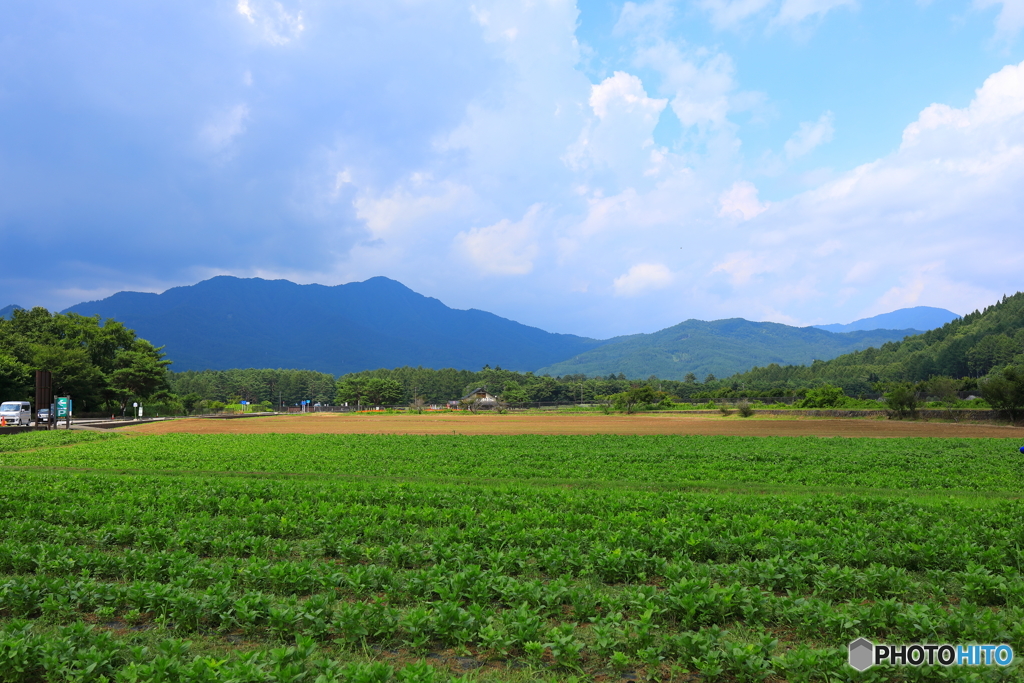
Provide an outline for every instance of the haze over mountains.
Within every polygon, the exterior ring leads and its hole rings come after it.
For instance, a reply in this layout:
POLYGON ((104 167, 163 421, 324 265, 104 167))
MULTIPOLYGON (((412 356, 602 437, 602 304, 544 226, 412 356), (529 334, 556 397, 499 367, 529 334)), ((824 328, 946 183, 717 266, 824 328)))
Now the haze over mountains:
MULTIPOLYGON (((702 379, 708 373, 723 377, 768 363, 803 364, 882 344, 932 328, 958 316, 942 309, 911 308, 844 325, 801 328, 736 319, 710 321, 690 320, 651 334, 638 334, 602 340, 548 332, 478 310, 456 310, 384 276, 338 286, 300 285, 284 280, 243 279, 223 275, 193 285, 173 288, 160 294, 121 292, 104 299, 75 305, 64 311, 118 320, 158 346, 164 346, 175 371, 256 367, 312 369, 337 375, 368 369, 416 366, 478 370, 485 365, 556 375, 572 374, 603 375, 622 373, 631 378, 654 374, 665 379, 682 379, 690 371, 702 379), (897 329, 864 329, 875 323, 897 329), (929 326, 912 328, 908 321, 929 326)), ((17 306, 0 309, 0 316, 8 316, 17 306)))
POLYGON ((838 324, 818 325, 813 327, 827 331, 841 333, 866 330, 891 329, 912 329, 926 331, 940 327, 961 316, 944 309, 925 306, 900 309, 896 311, 858 320, 848 324, 838 324))

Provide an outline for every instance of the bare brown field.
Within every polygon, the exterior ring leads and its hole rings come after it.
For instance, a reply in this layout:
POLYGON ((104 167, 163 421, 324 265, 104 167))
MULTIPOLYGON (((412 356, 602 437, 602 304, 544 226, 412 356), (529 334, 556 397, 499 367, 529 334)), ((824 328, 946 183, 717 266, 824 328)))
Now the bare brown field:
POLYGON ((857 418, 835 419, 786 417, 742 419, 736 416, 725 417, 701 415, 662 414, 658 415, 544 414, 446 414, 343 415, 339 414, 288 415, 264 417, 225 419, 189 418, 127 427, 122 431, 141 434, 193 433, 198 434, 258 434, 262 433, 331 434, 518 434, 581 435, 589 434, 652 435, 678 434, 689 435, 865 437, 883 438, 924 437, 1013 438, 1024 434, 1024 428, 1008 426, 857 418))

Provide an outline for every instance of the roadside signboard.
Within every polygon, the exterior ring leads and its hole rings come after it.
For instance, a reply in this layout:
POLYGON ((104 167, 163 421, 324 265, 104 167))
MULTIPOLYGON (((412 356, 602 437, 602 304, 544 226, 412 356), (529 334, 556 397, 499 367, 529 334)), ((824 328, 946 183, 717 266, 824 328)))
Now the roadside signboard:
POLYGON ((72 409, 72 400, 68 397, 59 397, 55 399, 56 413, 56 418, 68 418, 72 409))

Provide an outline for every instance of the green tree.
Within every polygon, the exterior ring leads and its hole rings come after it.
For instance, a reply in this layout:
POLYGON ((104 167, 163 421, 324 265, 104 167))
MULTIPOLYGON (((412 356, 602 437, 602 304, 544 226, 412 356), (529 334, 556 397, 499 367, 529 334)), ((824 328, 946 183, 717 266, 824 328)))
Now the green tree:
POLYGON ((165 369, 171 362, 163 359, 163 353, 144 340, 137 340, 130 349, 118 351, 113 360, 113 368, 107 377, 111 393, 118 397, 121 402, 122 414, 126 409, 127 404, 133 399, 147 399, 161 392, 166 392, 169 388, 165 369))
POLYGON ((513 404, 529 402, 530 398, 529 395, 516 380, 511 380, 506 383, 502 394, 502 398, 505 402, 513 404))
POLYGON ((356 403, 357 410, 367 395, 366 385, 368 381, 360 377, 348 377, 337 382, 336 391, 336 402, 341 403, 356 403))
POLYGON ((979 382, 983 397, 994 408, 1004 414, 1012 421, 1018 420, 1024 410, 1024 369, 1016 366, 1006 366, 1000 372, 985 378, 979 382))
POLYGON ((191 392, 181 398, 181 403, 186 414, 192 414, 203 399, 199 393, 191 392))
POLYGON ((364 388, 366 397, 369 402, 375 405, 393 405, 398 403, 401 399, 404 393, 404 389, 398 381, 390 378, 375 377, 366 381, 364 388))
POLYGON ((32 373, 30 368, 15 357, 6 353, 0 352, 0 396, 0 400, 23 400, 28 398, 31 382, 32 373))
POLYGON ((799 402, 798 407, 808 409, 819 409, 836 408, 841 407, 847 403, 848 398, 841 388, 826 383, 825 385, 808 390, 805 398, 799 402))
POLYGON ((625 409, 631 415, 638 406, 656 403, 658 400, 658 395, 650 386, 646 385, 634 386, 625 391, 613 396, 614 404, 615 408, 619 410, 625 409))
POLYGON ((960 382, 950 377, 936 376, 929 379, 925 384, 925 389, 927 393, 937 399, 945 406, 948 416, 955 421, 959 421, 959 414, 954 409, 959 401, 959 396, 958 391, 960 387, 960 382))
POLYGON ((884 395, 890 416, 900 418, 912 417, 916 416, 918 402, 916 389, 912 383, 906 382, 891 384, 884 395))

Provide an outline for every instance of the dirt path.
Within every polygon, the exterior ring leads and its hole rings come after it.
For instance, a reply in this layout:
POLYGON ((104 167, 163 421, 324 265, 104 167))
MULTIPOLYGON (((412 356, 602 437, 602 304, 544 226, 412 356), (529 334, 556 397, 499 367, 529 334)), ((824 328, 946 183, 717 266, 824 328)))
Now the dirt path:
POLYGON ((128 427, 121 431, 144 434, 187 433, 205 434, 316 433, 467 434, 668 434, 759 436, 921 437, 1024 438, 1024 428, 1006 426, 895 421, 882 419, 758 418, 723 417, 702 415, 661 414, 623 415, 581 414, 541 415, 455 414, 354 415, 332 414, 297 415, 230 419, 210 419, 190 418, 128 427))

